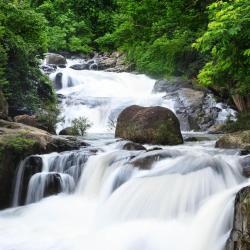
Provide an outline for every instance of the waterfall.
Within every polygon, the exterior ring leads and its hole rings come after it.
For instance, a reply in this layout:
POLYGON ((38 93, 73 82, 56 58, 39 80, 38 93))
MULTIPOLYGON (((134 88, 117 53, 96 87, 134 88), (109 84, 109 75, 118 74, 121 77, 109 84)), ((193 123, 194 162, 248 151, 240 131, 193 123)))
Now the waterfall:
MULTIPOLYGON (((56 72, 50 74, 50 78, 58 88, 57 93, 61 100, 61 110, 64 121, 57 125, 57 133, 64 128, 70 126, 73 119, 83 116, 88 118, 92 125, 89 132, 102 133, 113 132, 114 129, 112 125, 116 120, 120 112, 126 107, 134 104, 144 106, 161 106, 169 108, 178 115, 180 108, 176 97, 168 94, 166 99, 166 93, 156 93, 152 91, 155 84, 155 80, 144 75, 138 74, 109 72, 90 70, 75 70, 70 67, 80 62, 77 60, 68 60, 67 68, 58 68, 56 72)), ((228 116, 234 116, 235 112, 227 106, 220 103, 216 103, 215 99, 211 94, 206 97, 207 109, 219 109, 217 120, 214 122, 219 124, 224 122, 228 116)), ((186 103, 190 102, 187 97, 180 94, 181 102, 186 103)), ((186 128, 185 122, 189 122, 181 120, 181 127, 186 128)))
MULTIPOLYGON (((113 133, 107 133, 109 120, 115 119, 121 110, 130 104, 151 105, 159 105, 171 108, 174 112, 174 99, 162 99, 162 94, 152 94, 152 89, 155 81, 143 75, 82 70, 78 72, 68 67, 59 70, 49 76, 53 79, 61 72, 62 88, 56 92, 61 95, 61 105, 65 122, 59 125, 58 130, 71 124, 72 119, 81 116, 87 116, 93 125, 85 139, 89 146, 74 151, 30 156, 20 163, 16 176, 12 208, 0 212, 0 250, 9 250, 145 250, 223 250, 232 226, 235 194, 244 186, 249 185, 249 180, 242 175, 242 168, 237 150, 224 150, 214 148, 215 141, 191 142, 176 146, 162 146, 146 145, 144 150, 123 150, 124 142, 114 138, 113 133)), ((220 115, 221 120, 226 112, 220 115)))

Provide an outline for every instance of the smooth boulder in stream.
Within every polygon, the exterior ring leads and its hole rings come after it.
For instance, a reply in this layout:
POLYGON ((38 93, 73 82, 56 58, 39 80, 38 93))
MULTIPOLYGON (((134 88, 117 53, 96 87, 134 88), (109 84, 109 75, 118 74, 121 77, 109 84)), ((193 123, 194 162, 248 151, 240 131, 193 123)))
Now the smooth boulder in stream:
POLYGON ((140 143, 158 144, 167 145, 175 145, 182 144, 183 140, 180 129, 180 124, 178 119, 172 111, 166 108, 158 106, 152 107, 142 107, 137 105, 133 105, 124 109, 120 114, 117 120, 117 124, 115 134, 115 136, 125 139, 140 143))

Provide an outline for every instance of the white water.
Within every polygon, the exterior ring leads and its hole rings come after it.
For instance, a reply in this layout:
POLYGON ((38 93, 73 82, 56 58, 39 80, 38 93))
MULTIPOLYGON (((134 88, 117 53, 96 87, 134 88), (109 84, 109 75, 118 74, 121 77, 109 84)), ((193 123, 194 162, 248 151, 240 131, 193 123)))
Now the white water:
MULTIPOLYGON (((88 134, 90 146, 77 151, 67 152, 60 154, 55 153, 41 156, 43 163, 41 173, 36 174, 30 179, 26 199, 27 205, 10 209, 0 212, 0 250, 161 250, 222 250, 232 226, 234 197, 236 192, 243 186, 248 184, 248 179, 242 176, 242 171, 236 151, 214 149, 214 141, 193 143, 172 147, 164 147, 164 152, 169 157, 155 162, 150 170, 141 170, 133 166, 131 160, 149 154, 141 151, 126 151, 121 149, 122 143, 113 139, 113 135, 105 134, 103 138, 88 134), (62 193, 42 199, 48 176, 57 172, 62 178, 62 193)), ((63 126, 68 126, 74 117, 87 116, 94 124, 91 131, 100 132, 107 131, 107 124, 109 117, 114 118, 122 108, 130 104, 153 105, 164 105, 171 108, 172 101, 163 101, 160 95, 150 94, 155 81, 143 75, 120 74, 90 71, 76 71, 66 68, 64 72, 64 88, 58 92, 66 96, 62 104, 66 122, 63 126), (65 88, 69 77, 74 78, 74 87, 65 88)), ((25 166, 25 160, 20 166, 20 170, 17 175, 14 201, 18 204, 25 166)))
POLYGON ((140 170, 132 166, 130 162, 131 158, 144 153, 140 151, 126 151, 119 149, 122 143, 107 139, 92 140, 92 146, 98 145, 99 153, 91 155, 85 164, 77 153, 42 155, 44 164, 42 174, 46 171, 67 171, 71 164, 77 163, 82 169, 82 174, 76 190, 73 194, 62 194, 46 198, 38 202, 23 207, 10 209, 0 213, 0 250, 78 250, 82 249, 95 250, 161 250, 165 249, 176 250, 222 250, 232 225, 233 206, 235 192, 249 181, 241 175, 240 157, 232 151, 213 149, 213 142, 196 143, 172 147, 164 147, 164 151, 171 157, 155 162, 150 170, 140 170), (75 159, 69 165, 69 159, 75 159))
MULTIPOLYGON (((76 60, 68 60, 67 68, 59 69, 50 75, 50 79, 54 81, 57 74, 62 72, 62 89, 57 91, 57 93, 64 96, 61 107, 62 109, 62 116, 66 120, 62 123, 58 124, 57 131, 58 132, 63 128, 71 126, 72 119, 82 116, 87 117, 92 125, 88 132, 99 133, 105 133, 115 130, 110 124, 115 121, 120 112, 126 107, 134 104, 144 106, 162 106, 170 109, 175 113, 175 104, 176 100, 169 98, 162 98, 166 93, 152 93, 153 88, 156 80, 150 78, 144 75, 138 75, 127 73, 119 73, 88 70, 76 70, 69 68, 73 64, 80 63, 76 60)), ((209 97, 211 107, 216 107, 221 109, 218 115, 216 123, 221 123, 225 121, 229 115, 234 116, 236 112, 226 106, 223 108, 221 103, 217 103, 211 94, 209 97)))

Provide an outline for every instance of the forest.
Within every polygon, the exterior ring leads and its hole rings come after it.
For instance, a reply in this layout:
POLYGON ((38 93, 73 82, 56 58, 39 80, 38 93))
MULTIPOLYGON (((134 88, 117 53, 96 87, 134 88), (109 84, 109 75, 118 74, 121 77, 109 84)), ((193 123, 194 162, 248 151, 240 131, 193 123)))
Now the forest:
POLYGON ((46 51, 90 54, 94 52, 105 52, 120 51, 126 54, 126 60, 131 63, 136 71, 158 78, 166 78, 170 76, 179 76, 190 79, 201 85, 214 89, 218 95, 228 100, 233 96, 245 102, 244 109, 248 109, 246 103, 249 102, 250 82, 249 68, 250 64, 250 31, 249 27, 250 11, 250 2, 246 0, 231 0, 227 1, 199 0, 92 0, 26 0, 22 1, 12 0, 0 0, 0 87, 6 96, 10 105, 28 108, 33 111, 41 108, 55 105, 56 99, 49 81, 39 70, 39 61, 46 51))

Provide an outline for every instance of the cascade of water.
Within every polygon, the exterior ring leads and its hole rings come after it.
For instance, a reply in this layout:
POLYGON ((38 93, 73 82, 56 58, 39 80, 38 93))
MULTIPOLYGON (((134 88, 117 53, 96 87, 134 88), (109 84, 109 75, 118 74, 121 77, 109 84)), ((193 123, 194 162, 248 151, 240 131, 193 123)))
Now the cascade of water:
POLYGON ((42 173, 38 173, 32 176, 32 177, 29 182, 28 189, 27 197, 26 200, 26 204, 28 204, 39 201, 40 200, 45 197, 62 192, 65 193, 69 193, 73 191, 75 186, 74 178, 67 174, 66 174, 51 172, 47 173, 43 172, 42 173))
POLYGON ((15 187, 13 201, 13 206, 23 205, 25 203, 27 204, 38 201, 47 196, 51 194, 56 194, 62 192, 69 193, 73 191, 77 182, 81 176, 82 170, 88 158, 91 153, 87 150, 81 149, 83 150, 61 153, 62 154, 54 153, 45 155, 41 155, 33 156, 27 158, 21 162, 18 168, 15 187))
MULTIPOLYGON (((249 185, 247 178, 243 177, 239 157, 232 151, 214 149, 214 141, 190 143, 173 147, 162 147, 163 149, 149 152, 144 150, 132 151, 122 150, 124 143, 114 140, 112 136, 106 134, 103 138, 93 139, 94 135, 88 137, 91 146, 77 151, 31 156, 21 162, 17 173, 13 205, 27 205, 0 212, 0 250, 80 250, 84 248, 91 250, 184 250, 222 250, 232 225, 233 203, 236 192, 244 185, 249 185), (69 194, 49 196, 61 192, 69 194), (93 146, 99 150, 91 150, 93 146)), ((57 92, 65 96, 61 103, 66 121, 60 128, 70 125, 71 120, 82 115, 88 117, 93 123, 92 132, 106 132, 108 120, 116 118, 121 109, 131 104, 168 106, 173 109, 174 105, 173 100, 162 100, 162 94, 151 94, 154 80, 142 75, 123 74, 91 71, 76 71, 68 67, 58 71, 49 77, 54 78, 58 72, 62 73, 62 89, 57 92)))

